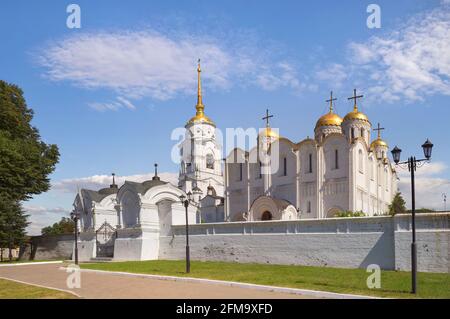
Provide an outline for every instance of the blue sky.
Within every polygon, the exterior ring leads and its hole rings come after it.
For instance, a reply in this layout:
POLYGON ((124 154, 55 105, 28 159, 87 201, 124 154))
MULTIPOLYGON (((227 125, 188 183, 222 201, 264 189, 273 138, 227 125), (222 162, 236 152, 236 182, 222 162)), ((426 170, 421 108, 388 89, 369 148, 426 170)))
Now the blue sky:
MULTIPOLYGON (((450 1, 349 1, 97 1, 3 1, 0 11, 0 29, 2 33, 2 46, 0 63, 1 79, 22 86, 29 106, 35 110, 34 125, 38 127, 44 140, 59 145, 62 159, 52 177, 52 190, 23 204, 31 215, 30 234, 39 233, 41 227, 58 220, 70 210, 76 187, 98 187, 109 184, 109 173, 114 172, 122 178, 142 180, 150 176, 154 162, 158 162, 165 178, 173 180, 179 167, 171 161, 170 153, 175 143, 170 137, 175 128, 182 127, 193 114, 196 96, 196 59, 202 59, 206 112, 222 130, 228 127, 260 127, 265 109, 269 108, 274 115, 272 126, 279 128, 282 135, 296 142, 312 135, 316 120, 327 110, 326 100, 331 89, 337 97, 336 110, 342 117, 352 108, 347 99, 355 86, 366 98, 359 104, 375 126, 378 121, 387 129, 382 134, 390 146, 399 145, 408 154, 423 155, 420 146, 428 136, 435 145, 432 163, 418 171, 418 205, 443 209, 442 193, 450 193, 448 130, 450 83, 450 1), (72 2, 81 7, 81 29, 68 29, 66 8, 72 2), (372 2, 381 7, 381 29, 368 29, 366 8, 372 2)), ((407 175, 401 173, 401 187, 408 199, 407 175)))

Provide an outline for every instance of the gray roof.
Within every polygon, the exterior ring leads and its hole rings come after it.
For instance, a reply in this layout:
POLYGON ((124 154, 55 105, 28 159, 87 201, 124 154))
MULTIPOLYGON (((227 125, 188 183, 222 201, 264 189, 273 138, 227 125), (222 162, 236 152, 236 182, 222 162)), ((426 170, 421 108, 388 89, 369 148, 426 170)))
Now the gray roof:
POLYGON ((165 182, 158 180, 148 180, 141 183, 137 182, 125 181, 125 184, 130 185, 137 193, 144 194, 151 188, 153 187, 167 184, 167 182, 165 182))
POLYGON ((97 191, 87 189, 83 189, 80 191, 84 194, 81 195, 87 194, 93 201, 98 202, 99 202, 109 195, 114 194, 118 192, 118 189, 116 188, 104 188, 97 191))

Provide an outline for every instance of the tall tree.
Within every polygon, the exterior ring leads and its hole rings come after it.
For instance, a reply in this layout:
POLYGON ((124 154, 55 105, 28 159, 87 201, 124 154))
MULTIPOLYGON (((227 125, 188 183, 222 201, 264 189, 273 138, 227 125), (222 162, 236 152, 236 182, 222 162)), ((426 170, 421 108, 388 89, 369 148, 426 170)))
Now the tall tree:
POLYGON ((402 196, 400 192, 397 192, 389 206, 389 214, 391 215, 402 214, 406 213, 405 201, 402 196))
POLYGON ((30 124, 33 117, 33 112, 27 105, 23 96, 23 92, 18 86, 10 84, 0 80, 0 194, 13 200, 17 201, 29 199, 32 195, 41 193, 47 191, 50 187, 50 182, 48 175, 54 170, 59 158, 59 154, 57 146, 52 144, 49 145, 42 142, 38 130, 30 124))
POLYGON ((9 259, 12 260, 12 249, 16 248, 25 242, 26 236, 26 232, 25 230, 29 223, 27 220, 28 215, 25 214, 19 202, 17 201, 13 201, 7 198, 0 196, 0 246, 3 247, 8 248, 9 252, 9 259))
POLYGON ((28 225, 27 218, 21 207, 21 201, 29 199, 34 195, 47 191, 50 187, 50 181, 48 175, 54 170, 59 158, 59 153, 56 145, 47 145, 41 140, 38 130, 31 125, 33 111, 27 106, 21 89, 17 86, 0 80, 0 246, 9 248, 9 254, 11 259, 11 249, 21 244, 25 237, 25 229, 28 225))

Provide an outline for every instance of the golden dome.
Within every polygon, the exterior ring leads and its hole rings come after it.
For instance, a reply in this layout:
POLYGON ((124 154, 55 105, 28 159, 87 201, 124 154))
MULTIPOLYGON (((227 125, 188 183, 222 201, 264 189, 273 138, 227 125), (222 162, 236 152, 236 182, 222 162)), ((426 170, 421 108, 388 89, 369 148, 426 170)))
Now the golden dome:
POLYGON ((330 112, 320 117, 316 124, 316 129, 317 127, 326 126, 340 126, 343 120, 342 119, 340 116, 330 111, 330 112))
POLYGON ((209 118, 202 112, 198 112, 197 114, 188 121, 187 125, 195 123, 205 123, 213 125, 215 125, 213 121, 209 118))
POLYGON ((385 147, 387 148, 388 146, 386 142, 384 141, 379 137, 371 143, 370 148, 370 149, 374 149, 376 147, 385 147))
POLYGON ((259 133, 260 136, 264 136, 273 138, 278 139, 279 137, 279 135, 273 130, 269 127, 267 127, 259 133))
POLYGON ((368 118, 364 113, 360 112, 359 111, 357 106, 355 103, 354 108, 354 109, 344 117, 344 121, 353 120, 358 120, 365 121, 370 123, 369 119, 368 118))

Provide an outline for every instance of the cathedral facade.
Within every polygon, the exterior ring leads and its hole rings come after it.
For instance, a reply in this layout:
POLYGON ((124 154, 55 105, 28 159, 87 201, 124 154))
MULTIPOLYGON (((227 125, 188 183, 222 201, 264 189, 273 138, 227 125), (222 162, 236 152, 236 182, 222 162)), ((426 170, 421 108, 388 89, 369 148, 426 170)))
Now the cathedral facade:
POLYGON ((330 218, 343 211, 361 212, 368 216, 387 214, 388 207, 397 191, 397 176, 395 170, 388 157, 388 145, 381 137, 381 127, 374 129, 368 117, 358 108, 356 90, 351 98, 354 102, 352 110, 342 118, 333 111, 333 95, 329 100, 329 112, 318 119, 314 129, 314 138, 307 138, 297 143, 279 135, 276 129, 270 127, 268 113, 266 126, 257 137, 257 146, 249 150, 236 148, 226 157, 223 166, 220 157, 221 149, 215 138, 215 123, 206 116, 201 94, 200 65, 198 71, 198 99, 195 116, 186 123, 186 137, 180 148, 181 163, 179 187, 186 192, 192 192, 199 202, 201 221, 206 222, 305 219, 315 219, 330 218), (376 138, 371 138, 374 130, 378 132, 376 138))

